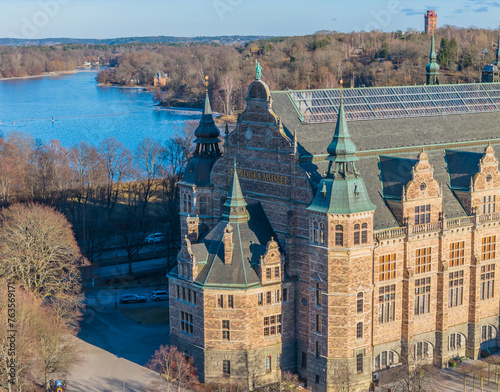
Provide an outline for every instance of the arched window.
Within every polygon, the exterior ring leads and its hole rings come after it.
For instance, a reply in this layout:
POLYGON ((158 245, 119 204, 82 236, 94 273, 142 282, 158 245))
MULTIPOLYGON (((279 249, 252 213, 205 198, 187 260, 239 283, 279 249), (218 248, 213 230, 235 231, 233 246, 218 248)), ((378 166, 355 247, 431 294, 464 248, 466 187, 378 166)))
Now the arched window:
POLYGON ((187 199, 186 194, 183 194, 183 210, 184 212, 188 212, 187 209, 187 199))
POLYGON ((205 196, 201 196, 199 200, 199 214, 202 215, 207 215, 207 199, 205 196))
POLYGON ((313 243, 318 243, 318 224, 315 220, 313 223, 313 243))
POLYGON ((188 195, 187 198, 187 213, 191 213, 192 211, 192 200, 191 195, 188 195))
POLYGON ((356 338, 359 339, 363 338, 363 324, 362 322, 358 322, 356 325, 356 338))
POLYGON ((368 227, 367 223, 363 223, 362 225, 361 240, 362 244, 366 244, 367 242, 368 227))
POLYGON ((399 358, 398 354, 393 351, 384 351, 375 357, 375 365, 374 363, 375 370, 378 370, 386 368, 391 365, 395 364, 399 362, 399 358))
POLYGON ((325 230, 324 223, 320 223, 320 242, 321 244, 325 244, 325 230))
POLYGON ((453 333, 449 335, 449 345, 448 349, 451 350, 457 350, 465 347, 466 340, 464 335, 460 333, 453 333))
POLYGON ((343 246, 343 226, 341 225, 336 225, 335 230, 335 245, 338 246, 343 246))
POLYGON ((360 243, 360 226, 359 224, 355 224, 354 227, 354 245, 359 245, 360 243))
POLYGON ((483 325, 481 329, 481 342, 483 342, 494 339, 496 336, 496 330, 494 326, 490 325, 483 325))
POLYGON ((414 358, 418 360, 427 358, 432 357, 432 352, 433 348, 431 344, 427 342, 423 341, 425 342, 419 342, 415 344, 414 349, 414 358))
POLYGON ((364 298, 364 294, 361 292, 357 294, 357 313, 362 313, 364 308, 364 302, 363 304, 364 298))

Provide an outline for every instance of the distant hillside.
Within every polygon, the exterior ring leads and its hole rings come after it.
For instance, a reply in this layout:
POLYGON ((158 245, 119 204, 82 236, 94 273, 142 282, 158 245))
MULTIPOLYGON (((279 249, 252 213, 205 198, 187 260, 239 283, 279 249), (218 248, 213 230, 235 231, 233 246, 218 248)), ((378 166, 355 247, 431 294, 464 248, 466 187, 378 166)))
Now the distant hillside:
POLYGON ((266 36, 215 36, 185 37, 163 36, 151 36, 149 37, 130 37, 103 39, 87 39, 65 38, 24 39, 0 38, 0 45, 5 46, 48 46, 60 44, 85 44, 94 45, 98 44, 105 45, 109 45, 135 43, 171 43, 173 44, 180 43, 184 44, 189 43, 203 43, 208 44, 212 43, 225 44, 242 44, 253 41, 270 38, 266 36))

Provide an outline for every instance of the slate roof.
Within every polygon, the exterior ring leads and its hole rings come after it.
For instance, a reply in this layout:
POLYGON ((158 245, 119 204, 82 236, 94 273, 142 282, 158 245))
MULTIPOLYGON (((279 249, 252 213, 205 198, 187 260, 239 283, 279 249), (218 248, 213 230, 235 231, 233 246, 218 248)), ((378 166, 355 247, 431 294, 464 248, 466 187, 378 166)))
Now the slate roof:
POLYGON ((221 221, 215 227, 204 239, 201 243, 193 244, 192 249, 195 255, 197 264, 206 263, 194 281, 205 286, 243 287, 252 287, 261 283, 254 267, 259 265, 261 256, 265 254, 267 244, 273 237, 277 238, 259 202, 247 205, 250 218, 247 222, 233 222, 221 221), (226 225, 231 225, 233 229, 233 258, 231 263, 224 263, 224 255, 223 236, 226 225))
MULTIPOLYGON (((365 184, 370 199, 376 206, 374 226, 375 230, 400 226, 386 203, 386 199, 400 199, 403 185, 411 179, 411 168, 414 164, 420 150, 424 147, 434 168, 434 178, 443 184, 443 210, 447 218, 466 216, 467 214, 451 189, 469 188, 471 176, 478 171, 477 161, 482 157, 484 149, 490 140, 498 156, 500 152, 500 135, 498 128, 500 113, 494 112, 475 113, 357 121, 348 121, 349 130, 353 141, 358 150, 357 155, 360 158, 356 165, 365 184), (468 146, 467 142, 475 143, 468 146)), ((328 166, 326 148, 329 144, 335 129, 335 123, 302 124, 299 120, 299 116, 286 92, 272 92, 273 110, 283 121, 285 133, 291 138, 296 130, 298 145, 298 152, 302 157, 316 156, 313 162, 304 161, 301 165, 309 175, 312 188, 316 191, 328 166)))

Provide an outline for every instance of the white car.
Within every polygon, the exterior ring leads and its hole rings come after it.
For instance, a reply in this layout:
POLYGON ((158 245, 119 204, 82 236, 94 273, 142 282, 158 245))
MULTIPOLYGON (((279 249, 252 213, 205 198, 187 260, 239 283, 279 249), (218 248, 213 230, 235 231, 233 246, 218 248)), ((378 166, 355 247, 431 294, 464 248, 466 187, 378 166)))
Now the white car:
POLYGON ((157 243, 162 242, 165 240, 165 235, 162 233, 152 233, 154 234, 150 234, 147 238, 146 236, 145 242, 149 244, 157 243))
POLYGON ((156 301, 169 300, 169 295, 168 291, 164 290, 157 290, 152 293, 151 297, 153 301, 156 301))

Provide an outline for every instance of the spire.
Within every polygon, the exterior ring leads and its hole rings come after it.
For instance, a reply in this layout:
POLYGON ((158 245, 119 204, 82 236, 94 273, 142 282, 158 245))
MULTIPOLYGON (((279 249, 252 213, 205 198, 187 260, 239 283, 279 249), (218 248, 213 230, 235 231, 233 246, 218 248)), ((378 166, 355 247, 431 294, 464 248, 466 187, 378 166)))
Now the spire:
POLYGON ((219 138, 220 132, 214 121, 210 101, 208 90, 208 75, 205 78, 206 93, 203 112, 199 125, 195 131, 195 138, 196 148, 195 155, 201 154, 202 155, 206 154, 211 155, 220 156, 219 144, 221 140, 219 138))
POLYGON ((438 79, 439 71, 439 66, 436 60, 435 45, 435 38, 432 34, 431 41, 431 49, 429 57, 430 61, 426 67, 426 85, 438 85, 439 83, 438 79))
POLYGON ((350 133, 348 129, 346 118, 344 110, 343 97, 341 97, 340 104, 335 132, 332 140, 327 149, 329 155, 325 160, 330 161, 327 176, 333 176, 336 174, 340 174, 344 177, 347 175, 356 175, 354 164, 358 159, 354 154, 357 150, 355 145, 352 141, 350 133))
POLYGON ((243 222, 249 220, 249 216, 248 212, 246 208, 247 204, 243 196, 238 176, 237 173, 236 160, 235 158, 233 176, 231 185, 228 197, 224 205, 223 214, 222 219, 231 222, 243 222))

